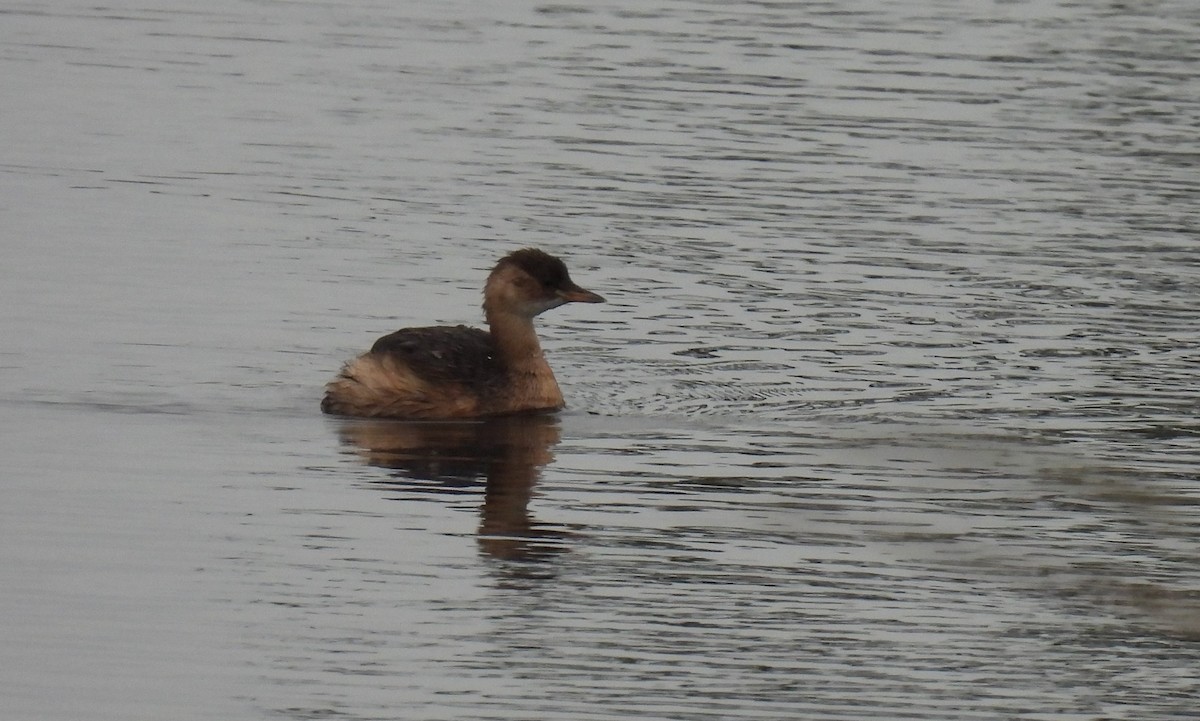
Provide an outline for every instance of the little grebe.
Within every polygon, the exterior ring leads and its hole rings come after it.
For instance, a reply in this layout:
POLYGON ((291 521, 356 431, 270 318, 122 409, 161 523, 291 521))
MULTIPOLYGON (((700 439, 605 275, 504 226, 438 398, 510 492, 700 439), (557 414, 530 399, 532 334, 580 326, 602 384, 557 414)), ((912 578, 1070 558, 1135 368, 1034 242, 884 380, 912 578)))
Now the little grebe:
POLYGON ((568 302, 600 303, 605 299, 574 284, 562 260, 531 247, 511 253, 497 263, 485 283, 483 308, 490 332, 461 325, 402 329, 378 339, 370 350, 345 365, 336 379, 327 384, 321 408, 326 413, 350 416, 425 419, 459 419, 562 409, 564 402, 558 384, 544 356, 533 326, 533 317, 568 302))

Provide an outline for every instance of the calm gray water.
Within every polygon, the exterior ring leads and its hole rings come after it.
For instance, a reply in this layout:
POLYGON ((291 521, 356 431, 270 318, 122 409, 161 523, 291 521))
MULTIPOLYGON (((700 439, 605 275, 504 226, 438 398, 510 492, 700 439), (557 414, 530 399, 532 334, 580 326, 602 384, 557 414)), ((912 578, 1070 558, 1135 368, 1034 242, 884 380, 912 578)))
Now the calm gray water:
POLYGON ((1200 6, 1190 0, 1133 3, 1021 2, 612 2, 65 2, 0 7, 0 461, 0 716, 15 719, 534 719, 1181 719, 1193 717, 1200 688, 1200 234, 1200 6), (540 326, 571 408, 558 417, 448 426, 347 422, 319 415, 321 386, 344 360, 401 325, 478 322, 481 278, 499 255, 531 244, 565 256, 576 279, 611 302, 550 312, 540 326))

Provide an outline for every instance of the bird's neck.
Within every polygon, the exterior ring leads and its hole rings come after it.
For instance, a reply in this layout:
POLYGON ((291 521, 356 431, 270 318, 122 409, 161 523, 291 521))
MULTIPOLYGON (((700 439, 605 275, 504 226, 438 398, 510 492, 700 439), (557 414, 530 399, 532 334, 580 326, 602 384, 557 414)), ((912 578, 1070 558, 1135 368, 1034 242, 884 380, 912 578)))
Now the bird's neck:
POLYGON ((504 362, 514 372, 525 372, 549 370, 531 318, 517 314, 493 311, 488 309, 485 315, 494 342, 504 362))
POLYGON ((549 410, 561 408, 563 404, 563 397, 552 370, 545 358, 533 326, 532 319, 521 315, 487 312, 487 321, 500 358, 506 369, 510 385, 508 389, 511 407, 507 410, 549 410))

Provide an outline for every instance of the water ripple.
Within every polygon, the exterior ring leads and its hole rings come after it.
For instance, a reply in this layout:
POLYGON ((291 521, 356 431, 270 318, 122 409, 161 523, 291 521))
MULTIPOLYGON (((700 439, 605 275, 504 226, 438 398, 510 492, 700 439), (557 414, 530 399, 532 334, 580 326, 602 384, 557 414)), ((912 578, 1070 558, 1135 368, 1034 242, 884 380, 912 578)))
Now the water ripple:
POLYGON ((0 401, 7 479, 3 517, 4 688, 11 715, 44 718, 779 718, 1190 718, 1198 683, 1196 542, 1200 257, 1197 253, 1200 18, 1195 2, 1113 3, 728 2, 487 4, 274 2, 217 1, 200 7, 17 3, 5 9, 0 55, 8 137, 0 167, 8 244, 0 281, 0 401), (611 302, 550 312, 538 321, 570 408, 558 417, 457 425, 337 422, 317 416, 319 388, 343 359, 400 325, 479 322, 479 283, 496 256, 529 244, 564 255, 576 279, 611 302))

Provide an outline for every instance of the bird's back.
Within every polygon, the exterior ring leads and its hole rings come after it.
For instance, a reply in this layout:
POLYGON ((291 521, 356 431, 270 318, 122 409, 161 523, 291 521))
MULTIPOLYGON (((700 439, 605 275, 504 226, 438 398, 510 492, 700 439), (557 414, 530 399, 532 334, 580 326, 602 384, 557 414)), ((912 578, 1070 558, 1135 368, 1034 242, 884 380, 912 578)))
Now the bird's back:
POLYGON ((327 385, 321 409, 330 413, 360 417, 461 418, 487 415, 502 409, 508 392, 506 368, 498 356, 491 334, 465 326, 406 328, 379 338, 369 351, 346 364, 337 378, 327 385))
POLYGON ((402 329, 379 338, 368 352, 373 355, 384 356, 409 368, 416 375, 432 384, 460 384, 480 389, 503 380, 505 368, 500 360, 490 333, 476 328, 459 325, 410 328, 402 329))

